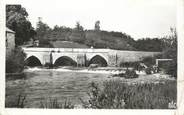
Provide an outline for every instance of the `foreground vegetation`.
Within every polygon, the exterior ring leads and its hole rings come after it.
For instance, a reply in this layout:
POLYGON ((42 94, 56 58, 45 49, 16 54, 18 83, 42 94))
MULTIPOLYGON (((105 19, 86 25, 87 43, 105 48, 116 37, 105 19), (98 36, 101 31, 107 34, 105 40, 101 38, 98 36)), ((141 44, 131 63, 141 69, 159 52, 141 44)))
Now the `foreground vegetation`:
POLYGON ((69 101, 65 100, 65 102, 64 103, 58 102, 58 99, 56 98, 50 98, 49 101, 45 100, 40 102, 40 108, 44 108, 55 109, 73 109, 74 107, 74 105, 69 101))
POLYGON ((104 109, 168 109, 168 104, 172 102, 176 102, 176 93, 177 95, 176 82, 174 81, 169 81, 164 83, 160 83, 140 84, 128 85, 127 83, 123 83, 120 81, 116 81, 112 80, 110 81, 104 82, 103 87, 101 90, 98 85, 94 83, 91 84, 91 88, 89 94, 90 99, 86 102, 82 100, 84 109, 85 108, 104 109))
MULTIPOLYGON (((49 100, 45 99, 46 100, 40 101, 40 103, 39 108, 43 108, 56 109, 73 109, 74 107, 74 105, 69 101, 65 100, 65 102, 63 103, 58 102, 58 99, 56 98, 49 98, 49 100)), ((16 96, 15 100, 12 101, 8 103, 6 101, 5 106, 5 107, 18 108, 26 108, 26 103, 27 95, 23 94, 18 94, 20 95, 16 96)))

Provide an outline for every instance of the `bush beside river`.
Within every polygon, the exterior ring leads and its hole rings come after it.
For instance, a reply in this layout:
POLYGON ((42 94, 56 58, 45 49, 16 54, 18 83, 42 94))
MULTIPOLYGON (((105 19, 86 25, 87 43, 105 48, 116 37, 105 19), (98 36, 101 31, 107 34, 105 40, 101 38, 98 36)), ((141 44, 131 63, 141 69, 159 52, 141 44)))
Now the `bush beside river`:
POLYGON ((11 56, 6 57, 6 73, 21 73, 23 71, 24 67, 24 59, 26 55, 22 52, 21 48, 15 48, 17 49, 13 50, 11 54, 9 55, 11 56))
POLYGON ((168 109, 169 107, 169 103, 174 102, 176 102, 176 93, 177 95, 176 81, 169 81, 161 83, 151 83, 139 84, 141 83, 135 84, 131 84, 123 83, 120 81, 115 80, 111 80, 103 83, 103 87, 101 90, 97 83, 91 83, 91 88, 89 94, 90 99, 86 102, 83 102, 83 107, 85 108, 104 109, 168 109))

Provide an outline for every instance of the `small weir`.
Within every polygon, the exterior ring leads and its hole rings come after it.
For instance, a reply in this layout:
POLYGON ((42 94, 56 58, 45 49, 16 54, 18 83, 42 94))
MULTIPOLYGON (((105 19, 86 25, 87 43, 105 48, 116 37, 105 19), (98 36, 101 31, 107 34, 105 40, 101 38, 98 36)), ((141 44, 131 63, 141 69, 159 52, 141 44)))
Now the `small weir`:
POLYGON ((61 67, 52 67, 54 68, 46 67, 26 67, 25 71, 24 69, 25 73, 27 71, 48 71, 49 68, 49 71, 57 71, 64 72, 68 71, 72 72, 87 73, 99 73, 110 74, 114 74, 125 73, 126 68, 110 67, 100 67, 96 68, 82 67, 76 67, 68 66, 65 66, 61 67))

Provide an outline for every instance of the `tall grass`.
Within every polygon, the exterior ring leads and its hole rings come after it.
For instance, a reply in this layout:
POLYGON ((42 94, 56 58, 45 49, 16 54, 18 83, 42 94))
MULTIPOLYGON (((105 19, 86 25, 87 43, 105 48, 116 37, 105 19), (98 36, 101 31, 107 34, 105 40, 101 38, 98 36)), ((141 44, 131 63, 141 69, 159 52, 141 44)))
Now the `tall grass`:
MULTIPOLYGON (((49 100, 47 99, 43 100, 45 101, 40 101, 40 108, 44 108, 55 109, 73 109, 74 107, 74 106, 70 101, 66 100, 65 101, 64 103, 58 102, 58 99, 56 98, 49 98, 49 100)), ((6 100, 5 107, 14 108, 25 108, 26 106, 26 101, 28 101, 27 98, 27 96, 23 94, 20 94, 14 98, 14 100, 7 102, 6 100)))
POLYGON ((89 94, 90 99, 86 102, 83 101, 83 107, 87 108, 104 109, 123 109, 121 108, 130 109, 168 109, 168 105, 171 101, 176 102, 176 96, 177 92, 176 87, 176 82, 174 81, 168 81, 164 83, 160 83, 154 84, 156 83, 145 84, 141 84, 129 85, 120 81, 114 80, 110 80, 112 81, 108 81, 104 82, 103 87, 102 89, 99 88, 97 84, 93 83, 91 84, 91 88, 89 94))
POLYGON ((50 98, 49 97, 49 101, 45 100, 40 102, 40 108, 44 108, 55 109, 73 109, 74 107, 74 106, 70 101, 66 100, 65 100, 64 104, 60 102, 59 103, 57 98, 52 98, 54 99, 50 98))
POLYGON ((12 102, 7 102, 6 100, 5 107, 18 108, 24 108, 25 107, 26 99, 27 96, 24 94, 20 94, 17 96, 15 96, 14 100, 10 101, 12 102))

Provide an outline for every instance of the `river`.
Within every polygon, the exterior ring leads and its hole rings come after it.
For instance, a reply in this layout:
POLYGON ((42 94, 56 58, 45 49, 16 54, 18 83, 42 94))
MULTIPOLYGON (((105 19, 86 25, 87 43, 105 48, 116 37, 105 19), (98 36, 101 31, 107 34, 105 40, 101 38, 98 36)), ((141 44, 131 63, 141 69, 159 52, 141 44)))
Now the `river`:
MULTIPOLYGON (((77 106, 81 105, 81 102, 79 98, 81 98, 86 101, 89 97, 87 93, 89 91, 89 87, 91 82, 95 82, 99 84, 102 84, 102 82, 109 79, 109 73, 100 72, 96 72, 90 73, 83 70, 83 72, 65 70, 61 69, 43 69, 34 68, 30 69, 26 69, 25 72, 25 77, 17 79, 7 79, 6 82, 6 103, 13 103, 10 101, 14 101, 18 99, 18 95, 25 95, 26 97, 24 105, 24 107, 29 108, 39 108, 41 103, 47 101, 52 98, 53 99, 57 99, 57 101, 63 103, 67 100, 69 100, 73 105, 77 106)), ((17 102, 12 102, 15 103, 17 102)))

